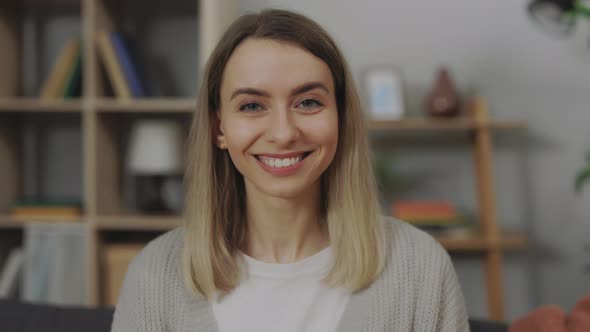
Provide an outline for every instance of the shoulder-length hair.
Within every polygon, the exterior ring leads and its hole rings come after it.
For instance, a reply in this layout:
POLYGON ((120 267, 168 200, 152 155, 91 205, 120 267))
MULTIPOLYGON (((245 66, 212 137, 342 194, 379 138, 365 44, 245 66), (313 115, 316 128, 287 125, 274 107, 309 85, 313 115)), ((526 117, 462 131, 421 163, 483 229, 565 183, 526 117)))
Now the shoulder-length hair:
POLYGON ((282 10, 266 10, 259 13, 241 16, 227 30, 213 51, 205 68, 187 146, 188 155, 185 182, 187 191, 184 215, 185 234, 183 252, 183 273, 187 286, 196 295, 200 294, 211 300, 217 292, 221 295, 231 292, 239 283, 241 266, 239 252, 246 233, 245 192, 243 177, 234 166, 228 153, 215 145, 214 132, 214 116, 220 105, 220 87, 225 66, 236 47, 247 38, 270 39, 298 46, 325 62, 331 71, 334 83, 337 104, 339 133, 337 149, 334 159, 322 176, 323 217, 328 226, 329 238, 334 255, 333 266, 324 281, 331 287, 342 287, 353 292, 367 287, 378 277, 385 263, 385 241, 378 199, 378 193, 372 166, 372 156, 369 146, 367 128, 357 92, 349 68, 337 46, 327 32, 315 22, 300 14, 282 10))

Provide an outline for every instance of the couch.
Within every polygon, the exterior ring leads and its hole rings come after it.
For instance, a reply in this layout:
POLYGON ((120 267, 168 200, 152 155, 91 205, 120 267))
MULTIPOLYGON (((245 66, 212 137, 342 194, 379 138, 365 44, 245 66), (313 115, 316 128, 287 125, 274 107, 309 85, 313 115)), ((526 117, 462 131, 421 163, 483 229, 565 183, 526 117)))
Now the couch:
MULTIPOLYGON (((4 300, 0 299, 0 331, 6 332, 109 332, 114 309, 110 308, 93 309, 74 307, 60 307, 56 306, 25 303, 12 300, 4 300)), ((506 332, 508 329, 506 324, 491 322, 482 320, 469 320, 471 332, 506 332)))

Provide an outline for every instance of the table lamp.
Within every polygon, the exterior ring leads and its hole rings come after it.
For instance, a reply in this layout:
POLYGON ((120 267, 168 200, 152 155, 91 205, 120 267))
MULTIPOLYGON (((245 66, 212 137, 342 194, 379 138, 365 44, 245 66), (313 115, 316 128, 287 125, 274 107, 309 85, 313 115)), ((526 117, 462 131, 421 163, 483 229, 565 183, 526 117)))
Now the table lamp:
POLYGON ((182 151, 183 132, 180 123, 170 120, 143 119, 145 120, 138 120, 132 127, 129 145, 127 165, 128 171, 133 175, 146 177, 152 179, 152 185, 148 191, 139 194, 147 196, 139 198, 140 211, 148 213, 171 213, 171 209, 167 206, 162 197, 162 184, 166 176, 181 174, 183 168, 182 151))

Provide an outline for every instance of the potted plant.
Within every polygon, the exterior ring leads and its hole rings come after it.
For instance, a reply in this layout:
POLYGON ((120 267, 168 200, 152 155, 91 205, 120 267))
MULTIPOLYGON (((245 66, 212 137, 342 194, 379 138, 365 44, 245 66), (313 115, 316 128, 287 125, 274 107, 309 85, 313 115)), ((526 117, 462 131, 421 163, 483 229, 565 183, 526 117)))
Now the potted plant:
POLYGON ((586 163, 584 167, 577 173, 575 180, 575 189, 577 193, 581 192, 584 185, 590 178, 590 152, 589 152, 586 158, 586 163))

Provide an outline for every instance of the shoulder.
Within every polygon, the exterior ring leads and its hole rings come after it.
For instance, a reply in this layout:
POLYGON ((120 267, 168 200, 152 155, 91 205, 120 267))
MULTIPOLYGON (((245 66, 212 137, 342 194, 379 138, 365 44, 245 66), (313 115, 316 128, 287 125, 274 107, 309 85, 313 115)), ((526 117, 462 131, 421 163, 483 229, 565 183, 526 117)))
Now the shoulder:
POLYGON ((388 256, 385 266, 381 275, 372 287, 375 311, 371 314, 377 321, 379 317, 390 317, 394 314, 399 323, 399 330, 438 331, 468 331, 467 318, 463 297, 453 265, 447 252, 434 238, 427 233, 405 222, 389 217, 383 217, 385 230, 388 256))
POLYGON ((127 279, 141 283, 142 288, 151 287, 166 280, 176 279, 180 279, 181 257, 181 252, 184 235, 183 228, 177 228, 161 235, 149 242, 132 261, 127 272, 127 279))
POLYGON ((394 271, 415 274, 425 274, 439 275, 446 270, 453 267, 449 256, 446 250, 429 234, 406 222, 390 217, 384 217, 383 218, 386 237, 386 245, 388 257, 386 265, 385 273, 394 271))
POLYGON ((177 228, 164 234, 149 242, 132 261, 128 268, 115 311, 112 327, 112 331, 127 331, 152 330, 154 326, 159 331, 168 329, 176 323, 171 319, 179 308, 178 296, 182 291, 181 262, 180 258, 183 238, 183 229, 177 228))
POLYGON ((406 222, 391 217, 383 216, 382 218, 387 236, 387 241, 389 249, 392 251, 391 253, 396 255, 403 254, 432 255, 447 255, 446 250, 441 246, 439 242, 426 232, 406 222))
POLYGON ((135 265, 155 264, 158 265, 162 264, 166 265, 166 264, 174 261, 178 258, 179 252, 182 247, 183 237, 184 233, 183 228, 177 228, 163 234, 152 240, 143 248, 134 260, 135 265))

